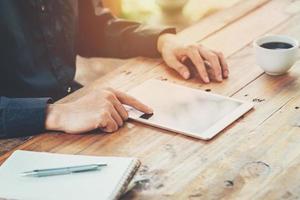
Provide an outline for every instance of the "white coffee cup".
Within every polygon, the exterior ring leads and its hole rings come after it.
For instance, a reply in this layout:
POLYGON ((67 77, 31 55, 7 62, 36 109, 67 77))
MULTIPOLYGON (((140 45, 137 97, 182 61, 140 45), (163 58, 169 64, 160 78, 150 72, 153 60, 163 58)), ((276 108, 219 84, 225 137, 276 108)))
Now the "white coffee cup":
POLYGON ((268 74, 271 75, 281 75, 285 73, 293 66, 297 59, 297 55, 299 46, 299 42, 297 40, 287 36, 281 35, 269 35, 260 38, 254 41, 253 44, 255 51, 255 55, 257 64, 268 74), (286 43, 292 45, 292 47, 290 48, 285 48, 271 49, 263 47, 261 45, 266 43, 270 43, 271 42, 279 42, 286 43))

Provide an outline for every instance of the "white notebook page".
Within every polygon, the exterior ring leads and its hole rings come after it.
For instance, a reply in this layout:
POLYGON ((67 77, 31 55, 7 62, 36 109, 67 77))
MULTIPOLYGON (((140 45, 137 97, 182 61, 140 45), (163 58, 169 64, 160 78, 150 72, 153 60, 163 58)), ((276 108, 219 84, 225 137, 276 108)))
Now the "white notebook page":
POLYGON ((115 190, 118 186, 128 171, 129 167, 137 159, 133 158, 113 157, 100 157, 73 155, 67 155, 35 152, 16 150, 0 168, 0 198, 30 200, 64 200, 68 199, 77 200, 92 200, 113 199, 115 190), (40 169, 62 167, 90 164, 94 164, 107 163, 108 166, 99 171, 81 173, 46 177, 24 177, 20 176, 20 173, 36 169, 40 169))

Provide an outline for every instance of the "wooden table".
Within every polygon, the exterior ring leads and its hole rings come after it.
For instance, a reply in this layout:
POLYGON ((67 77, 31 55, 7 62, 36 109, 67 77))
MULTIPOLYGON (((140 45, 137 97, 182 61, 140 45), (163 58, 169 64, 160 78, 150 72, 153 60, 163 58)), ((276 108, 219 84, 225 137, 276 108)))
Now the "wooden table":
MULTIPOLYGON (((94 87, 110 86, 125 91, 151 78, 155 78, 180 84, 203 90, 210 89, 212 92, 254 102, 256 108, 222 132, 219 136, 208 142, 195 139, 133 122, 129 122, 115 134, 104 134, 72 135, 57 133, 46 133, 35 137, 17 148, 28 150, 74 154, 108 156, 136 156, 142 161, 142 165, 137 175, 146 178, 137 188, 123 198, 128 199, 300 199, 300 62, 296 64, 288 74, 282 76, 272 77, 265 74, 255 63, 251 42, 256 38, 262 35, 272 33, 289 35, 300 39, 300 0, 245 0, 226 10, 211 16, 181 32, 180 36, 189 41, 198 41, 211 48, 223 51, 229 61, 231 73, 230 78, 221 84, 213 83, 206 85, 195 79, 184 81, 175 73, 165 67, 161 60, 153 60, 142 58, 132 60, 113 72, 62 100, 66 102, 77 98, 94 87)), ((1 163, 11 154, 8 153, 1 157, 1 163)))

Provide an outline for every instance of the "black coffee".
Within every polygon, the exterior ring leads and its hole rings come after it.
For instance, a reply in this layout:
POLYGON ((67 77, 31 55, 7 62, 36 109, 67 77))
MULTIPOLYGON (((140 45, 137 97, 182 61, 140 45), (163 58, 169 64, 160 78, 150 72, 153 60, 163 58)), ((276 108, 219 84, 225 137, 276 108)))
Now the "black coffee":
POLYGON ((293 47, 294 46, 288 43, 280 42, 267 42, 269 43, 264 43, 261 45, 260 46, 267 49, 288 49, 293 47))

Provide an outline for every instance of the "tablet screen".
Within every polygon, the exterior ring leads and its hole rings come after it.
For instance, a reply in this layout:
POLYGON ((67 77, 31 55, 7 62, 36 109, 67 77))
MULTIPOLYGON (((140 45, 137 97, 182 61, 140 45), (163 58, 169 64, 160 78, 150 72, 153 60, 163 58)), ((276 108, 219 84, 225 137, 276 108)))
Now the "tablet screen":
POLYGON ((131 108, 129 112, 131 118, 156 126, 179 132, 199 134, 204 132, 232 113, 236 111, 243 103, 229 98, 211 94, 200 90, 185 87, 166 82, 155 80, 150 80, 129 91, 129 93, 147 105, 153 108, 154 111, 153 115, 149 115, 141 113, 131 108))

